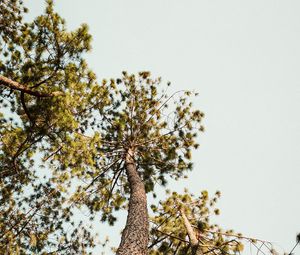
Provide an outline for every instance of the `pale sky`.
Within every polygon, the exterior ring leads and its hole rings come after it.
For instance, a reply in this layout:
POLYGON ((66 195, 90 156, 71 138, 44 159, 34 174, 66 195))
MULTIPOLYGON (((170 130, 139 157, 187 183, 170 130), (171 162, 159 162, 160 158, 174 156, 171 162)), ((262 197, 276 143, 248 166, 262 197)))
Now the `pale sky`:
MULTIPOLYGON (((294 245, 296 235, 300 230, 300 68, 300 0, 188 0, 184 1, 174 0, 111 0, 107 1, 95 0, 57 0, 55 9, 65 18, 70 29, 76 28, 80 23, 87 23, 93 36, 93 50, 88 56, 88 62, 100 79, 118 77, 124 69, 133 74, 142 70, 148 70, 167 81, 172 81, 174 91, 183 88, 197 91, 200 95, 194 104, 206 114, 204 123, 206 131, 200 138, 201 147, 194 154, 194 169, 187 180, 172 183, 169 188, 180 191, 185 187, 198 194, 202 189, 206 189, 213 194, 217 189, 223 193, 220 201, 221 215, 217 220, 223 227, 232 228, 246 235, 272 241, 288 253, 294 245)), ((34 17, 38 15, 44 6, 43 1, 33 0, 25 0, 34 17)), ((105 235, 109 233, 117 246, 120 238, 119 229, 100 228, 105 235)), ((117 227, 124 227, 124 218, 117 227)), ((300 254, 299 246, 294 254, 300 254)), ((247 249, 243 254, 250 254, 247 249)))

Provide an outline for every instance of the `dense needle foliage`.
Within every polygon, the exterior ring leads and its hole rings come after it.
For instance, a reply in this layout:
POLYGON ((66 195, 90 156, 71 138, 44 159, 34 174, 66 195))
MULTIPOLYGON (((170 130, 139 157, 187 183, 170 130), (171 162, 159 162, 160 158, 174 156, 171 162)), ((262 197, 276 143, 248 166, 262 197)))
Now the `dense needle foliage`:
POLYGON ((48 251, 58 250, 65 254, 67 249, 75 254, 93 244, 86 231, 75 226, 70 230, 66 231, 67 226, 64 222, 70 218, 71 211, 63 205, 66 200, 51 180, 51 174, 40 166, 46 158, 50 156, 51 149, 64 142, 69 133, 72 133, 81 126, 88 114, 81 110, 89 104, 89 96, 94 96, 92 89, 96 94, 95 99, 100 95, 95 87, 95 76, 88 68, 81 54, 90 50, 90 36, 85 25, 72 32, 68 32, 65 28, 64 21, 53 9, 53 3, 49 0, 44 14, 39 16, 29 23, 23 23, 22 18, 24 10, 20 1, 1 1, 1 13, 5 13, 5 20, 1 14, 0 51, 0 104, 1 108, 0 117, 0 191, 0 249, 11 254, 28 254, 33 251, 41 253, 48 251))
POLYGON ((218 224, 211 223, 211 218, 215 215, 219 215, 220 211, 215 205, 220 196, 219 190, 215 193, 214 197, 210 198, 207 191, 202 191, 200 197, 195 197, 186 190, 184 194, 179 194, 176 192, 166 192, 170 195, 165 200, 160 202, 159 206, 151 205, 155 216, 151 218, 152 226, 151 230, 150 255, 169 254, 188 254, 192 255, 199 254, 239 254, 243 249, 243 242, 241 234, 235 234, 233 230, 224 231, 218 224), (193 244, 191 235, 194 235, 197 244, 193 244), (189 234, 188 225, 190 225, 192 233, 189 234), (185 222, 184 218, 189 221, 185 222))
POLYGON ((87 125, 90 129, 82 129, 72 137, 53 158, 53 165, 59 165, 55 172, 59 185, 65 189, 80 183, 72 177, 76 176, 78 180, 83 181, 86 185, 80 184, 72 199, 77 205, 86 205, 92 212, 101 210, 105 211, 101 220, 108 220, 112 224, 115 218, 111 213, 114 209, 119 209, 125 201, 125 196, 129 191, 124 169, 124 157, 129 148, 133 149, 136 165, 145 185, 146 192, 153 192, 155 184, 166 185, 166 176, 178 178, 184 175, 184 171, 191 168, 191 149, 199 147, 196 141, 197 132, 204 129, 200 124, 204 113, 197 110, 192 110, 192 104, 187 100, 192 93, 183 91, 169 95, 166 91, 162 91, 161 79, 150 79, 150 72, 142 72, 135 76, 123 72, 123 77, 115 80, 103 81, 102 88, 107 91, 101 106, 95 105, 92 119, 87 125), (104 103, 108 105, 103 107, 104 103))
POLYGON ((33 251, 41 253, 56 250, 62 254, 82 251, 94 244, 89 232, 79 227, 72 219, 72 215, 78 206, 87 206, 92 213, 102 211, 102 221, 108 220, 112 225, 115 220, 112 211, 121 207, 125 201, 124 195, 128 194, 128 186, 124 173, 124 154, 129 147, 134 148, 138 169, 145 183, 147 193, 153 190, 156 183, 165 185, 167 174, 177 178, 183 175, 185 169, 191 169, 191 149, 198 146, 195 139, 203 114, 199 111, 193 111, 188 100, 190 92, 181 92, 170 96, 164 91, 160 91, 160 79, 151 79, 149 72, 142 72, 136 76, 124 73, 120 79, 104 81, 99 86, 95 81, 95 75, 88 68, 81 54, 90 50, 90 36, 85 25, 70 33, 66 30, 64 21, 53 9, 53 2, 48 0, 45 13, 27 24, 22 21, 23 9, 22 2, 1 2, 1 12, 11 12, 8 29, 1 29, 0 87, 1 93, 1 145, 0 163, 1 167, 1 211, 0 220, 1 236, 1 248, 13 253, 27 254, 33 251), (167 112, 168 106, 177 99, 167 112), (48 164, 49 168, 43 168, 48 164))
MULTIPOLYGON (((115 210, 126 209, 130 190, 125 168, 125 157, 131 152, 136 169, 144 184, 146 192, 155 194, 155 185, 166 185, 169 177, 179 179, 192 169, 191 151, 198 148, 197 135, 204 129, 201 123, 204 114, 192 106, 191 97, 196 95, 188 91, 171 92, 170 83, 165 84, 160 78, 153 78, 147 70, 136 75, 123 72, 121 78, 105 80, 98 84, 94 73, 89 69, 83 55, 91 49, 91 39, 87 26, 83 25, 71 32, 66 30, 65 21, 53 10, 53 1, 47 0, 45 12, 27 24, 23 20, 24 13, 28 11, 20 0, 2 0, 0 4, 0 206, 0 254, 90 254, 95 244, 95 229, 91 230, 86 222, 80 222, 73 216, 83 208, 89 211, 90 219, 115 224, 115 210)), ((191 235, 187 229, 187 222, 192 225, 202 253, 227 254, 241 251, 241 244, 225 238, 219 226, 209 224, 209 204, 213 207, 218 196, 210 200, 204 191, 196 201, 189 193, 181 195, 173 193, 157 207, 151 207, 156 215, 152 218, 151 241, 149 248, 150 254, 194 254, 195 250, 191 241, 191 235)))

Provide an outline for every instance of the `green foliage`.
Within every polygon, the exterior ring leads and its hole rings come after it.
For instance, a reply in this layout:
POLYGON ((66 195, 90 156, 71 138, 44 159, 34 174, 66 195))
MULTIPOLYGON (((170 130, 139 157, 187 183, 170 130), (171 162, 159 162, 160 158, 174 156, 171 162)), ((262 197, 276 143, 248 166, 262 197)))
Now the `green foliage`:
POLYGON ((180 194, 173 192, 163 201, 160 202, 159 206, 152 205, 152 208, 154 215, 151 219, 152 224, 151 231, 151 237, 149 249, 149 254, 153 255, 180 254, 195 254, 192 248, 191 240, 188 236, 188 232, 181 213, 180 213, 182 209, 188 219, 193 229, 195 235, 198 240, 198 249, 201 249, 202 254, 239 254, 243 249, 243 244, 232 230, 224 231, 219 225, 210 223, 211 216, 219 214, 219 210, 215 206, 220 196, 220 192, 219 191, 215 193, 214 197, 210 198, 207 191, 202 191, 200 196, 196 198, 186 190, 184 194, 180 194))
POLYGON ((24 23, 22 19, 24 11, 21 1, 4 1, 0 2, 1 19, 0 40, 0 74, 21 84, 28 89, 41 93, 61 92, 62 96, 44 97, 34 96, 0 85, 0 170, 0 252, 4 251, 10 254, 29 254, 33 252, 44 255, 46 251, 58 250, 56 254, 79 254, 94 245, 90 231, 83 227, 81 222, 73 222, 72 218, 73 210, 67 206, 67 199, 63 194, 60 187, 52 182, 52 175, 39 165, 43 157, 45 161, 52 158, 56 152, 62 149, 62 145, 68 143, 68 138, 85 125, 91 114, 89 110, 96 100, 102 99, 102 89, 96 83, 94 73, 90 71, 82 55, 89 50, 91 37, 88 33, 87 25, 83 25, 75 31, 70 32, 66 30, 64 21, 53 9, 53 2, 48 0, 45 12, 30 23, 24 23))
POLYGON ((0 3, 0 36, 3 40, 5 42, 12 42, 16 39, 16 35, 22 23, 23 13, 28 11, 27 10, 23 5, 23 1, 19 0, 2 0, 0 3))
MULTIPOLYGON (((83 55, 91 49, 91 38, 86 24, 73 31, 67 31, 65 21, 53 10, 53 1, 47 0, 45 12, 29 23, 23 22, 23 16, 26 11, 21 0, 1 0, 0 5, 0 191, 0 254, 87 254, 95 244, 95 237, 86 222, 77 222, 73 216, 79 209, 88 208, 91 220, 101 211, 100 219, 113 225, 116 220, 114 212, 125 208, 130 189, 124 171, 124 158, 129 149, 133 151, 137 169, 145 185, 146 192, 154 192, 155 185, 166 185, 168 176, 177 179, 183 177, 187 170, 192 170, 191 151, 199 147, 196 136, 204 129, 201 122, 204 115, 201 111, 193 109, 190 98, 194 93, 187 91, 168 93, 170 83, 163 85, 160 78, 151 78, 150 72, 142 72, 133 76, 123 71, 122 77, 97 84, 95 74, 89 69, 83 55), (7 78, 28 91, 21 90, 3 83, 3 77, 7 78)), ((157 207, 151 206, 156 215, 152 219, 150 254, 191 254, 190 244, 187 240, 187 231, 179 214, 180 209, 184 211, 201 240, 201 248, 205 253, 230 254, 242 251, 242 246, 239 241, 226 238, 219 226, 210 224, 209 217, 212 212, 218 216, 219 210, 213 207, 220 193, 210 200, 207 192, 203 192, 197 200, 187 192, 182 195, 173 193, 157 207)), ((230 236, 234 232, 228 231, 226 235, 230 236)))
POLYGON ((147 192, 153 192, 155 184, 166 185, 166 176, 178 178, 184 175, 185 170, 191 169, 191 150, 198 147, 196 140, 197 132, 204 129, 200 124, 203 113, 193 110, 189 98, 192 93, 183 91, 169 95, 162 87, 160 78, 152 79, 149 72, 142 72, 135 76, 124 72, 122 77, 97 84, 95 75, 88 67, 83 57, 84 53, 89 51, 91 38, 86 24, 72 32, 66 31, 65 22, 54 10, 52 1, 47 1, 45 12, 29 23, 25 23, 22 18, 25 10, 20 1, 2 1, 0 5, 1 13, 7 13, 6 27, 0 31, 0 75, 8 78, 34 93, 27 93, 0 83, 0 137, 0 202, 0 249, 19 254, 40 253, 57 250, 57 254, 76 254, 85 252, 94 245, 94 240, 89 229, 84 228, 80 222, 75 222, 72 216, 78 208, 87 207, 90 211, 92 220, 97 212, 102 211, 101 220, 113 225, 116 219, 112 212, 126 207, 125 203, 129 188, 124 172, 124 156, 128 149, 133 149, 139 172, 143 179, 147 192), (42 97, 43 93, 52 96, 42 97))
POLYGON ((193 93, 185 91, 176 92, 170 95, 166 91, 170 85, 162 86, 160 78, 152 79, 149 72, 141 72, 137 75, 129 75, 123 71, 123 77, 109 81, 103 80, 101 88, 105 91, 102 95, 102 105, 94 104, 92 118, 88 125, 89 129, 83 129, 77 134, 70 136, 65 144, 53 159, 53 166, 60 166, 55 169, 56 180, 66 191, 68 187, 77 187, 77 192, 72 196, 72 201, 79 206, 87 206, 92 213, 102 210, 103 214, 102 221, 108 220, 111 225, 115 219, 112 215, 113 211, 124 207, 125 198, 129 191, 128 183, 124 171, 124 157, 129 149, 134 150, 134 157, 140 174, 145 184, 146 192, 153 192, 155 184, 166 185, 166 175, 177 179, 183 176, 185 171, 192 169, 191 156, 191 150, 198 147, 196 140, 198 132, 203 129, 200 123, 204 114, 197 110, 193 110, 189 98, 193 93), (76 177, 82 182, 89 183, 86 185, 79 185, 72 177, 76 177), (66 171, 71 174, 71 178, 65 178, 66 171))

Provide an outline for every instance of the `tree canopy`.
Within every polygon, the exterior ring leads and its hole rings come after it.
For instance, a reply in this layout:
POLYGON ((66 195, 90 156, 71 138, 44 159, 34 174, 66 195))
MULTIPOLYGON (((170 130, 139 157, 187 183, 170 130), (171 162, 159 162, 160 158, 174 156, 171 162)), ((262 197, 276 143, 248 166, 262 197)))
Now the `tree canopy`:
MULTIPOLYGON (((102 220, 113 224, 115 218, 112 214, 112 210, 118 210, 125 201, 123 196, 130 191, 124 175, 124 155, 129 146, 135 147, 135 157, 147 192, 153 191, 154 183, 166 184, 166 173, 176 178, 183 176, 183 170, 191 169, 190 156, 192 147, 197 147, 193 122, 199 123, 203 115, 200 111, 191 111, 191 104, 186 100, 191 92, 180 92, 183 94, 168 116, 164 115, 170 100, 174 100, 175 95, 168 96, 164 91, 158 93, 160 78, 151 80, 149 72, 142 72, 136 77, 123 72, 123 77, 115 80, 103 80, 102 84, 97 84, 95 75, 87 66, 82 54, 90 49, 90 36, 85 25, 72 32, 65 31, 65 22, 53 9, 53 1, 48 1, 44 14, 37 17, 30 24, 22 21, 23 8, 21 2, 2 2, 1 11, 11 11, 10 29, 1 30, 1 75, 0 79, 2 103, 1 122, 1 216, 2 244, 22 253, 28 250, 43 251, 57 246, 59 251, 67 248, 72 236, 65 231, 65 223, 71 220, 72 210, 77 206, 86 205, 92 212, 103 211, 102 220), (51 170, 41 170, 48 164, 51 170), (70 197, 70 189, 76 190, 70 197), (65 205, 71 199, 71 205, 65 205), (82 182, 90 183, 82 186, 82 182)), ((78 252, 78 240, 73 241, 74 252, 78 252)))
POLYGON ((53 2, 48 0, 44 13, 30 22, 24 22, 23 15, 27 10, 19 0, 10 1, 6 0, 0 2, 0 111, 0 251, 9 254, 83 254, 92 253, 96 237, 92 226, 94 219, 113 225, 117 218, 115 212, 121 209, 128 211, 127 222, 117 254, 232 254, 242 251, 241 242, 225 237, 235 235, 232 231, 223 233, 219 226, 210 224, 210 207, 214 206, 219 194, 210 200, 205 191, 196 199, 190 194, 168 193, 169 197, 157 206, 152 206, 154 216, 148 217, 146 193, 152 193, 155 198, 156 185, 166 186, 168 178, 180 179, 192 168, 191 154, 193 150, 199 148, 197 135, 205 129, 202 125, 203 112, 194 108, 190 99, 197 93, 186 91, 172 91, 170 83, 154 77, 147 71, 131 74, 123 71, 121 77, 98 82, 95 73, 89 69, 84 56, 91 48, 91 36, 85 23, 73 31, 68 31, 63 18, 53 10, 53 2), (89 211, 90 223, 77 220, 74 215, 83 208, 89 211), (149 244, 149 219, 151 227, 149 244))
POLYGON ((74 233, 66 232, 66 220, 70 218, 70 210, 66 207, 62 208, 65 200, 51 180, 51 174, 44 169, 43 159, 47 158, 54 147, 64 142, 68 134, 72 133, 82 125, 87 113, 81 110, 86 108, 88 101, 87 95, 93 96, 92 90, 96 93, 95 75, 89 70, 82 54, 90 49, 90 36, 85 25, 69 33, 65 28, 64 20, 54 11, 52 1, 48 1, 45 13, 39 16, 29 23, 23 22, 22 17, 24 11, 21 1, 1 1, 1 13, 8 13, 8 19, 1 20, 1 25, 6 22, 0 33, 1 48, 0 53, 0 89, 1 95, 0 132, 1 138, 0 149, 0 159, 1 177, 0 181, 1 197, 0 227, 1 231, 0 242, 1 249, 11 254, 27 254, 33 251, 41 253, 55 246, 57 250, 67 249, 71 241, 74 254, 86 248, 86 243, 92 244, 89 238, 78 235, 79 228, 74 227, 74 233))

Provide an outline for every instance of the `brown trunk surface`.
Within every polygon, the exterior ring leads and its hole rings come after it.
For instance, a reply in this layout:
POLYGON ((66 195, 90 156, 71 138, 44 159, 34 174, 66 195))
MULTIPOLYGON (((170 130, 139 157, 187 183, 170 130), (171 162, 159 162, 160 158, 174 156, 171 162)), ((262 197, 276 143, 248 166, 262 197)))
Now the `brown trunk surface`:
POLYGON ((126 171, 127 176, 130 188, 130 194, 128 214, 125 228, 122 233, 121 242, 117 251, 117 255, 145 255, 148 253, 149 229, 148 215, 147 208, 147 202, 144 184, 142 180, 137 171, 135 163, 133 159, 133 154, 130 149, 127 154, 125 163, 126 171))

